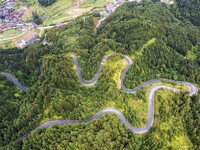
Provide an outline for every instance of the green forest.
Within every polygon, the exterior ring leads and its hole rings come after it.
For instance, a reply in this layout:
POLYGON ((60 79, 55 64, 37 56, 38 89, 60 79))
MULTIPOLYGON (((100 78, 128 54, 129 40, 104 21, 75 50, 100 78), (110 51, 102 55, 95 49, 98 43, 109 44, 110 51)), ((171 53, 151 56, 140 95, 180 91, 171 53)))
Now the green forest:
POLYGON ((36 12, 33 12, 32 14, 33 22, 39 25, 43 23, 43 21, 42 20, 36 12))
POLYGON ((105 115, 88 123, 84 123, 72 125, 56 125, 37 131, 33 131, 27 139, 17 140, 27 133, 33 130, 41 124, 47 121, 58 119, 82 120, 90 118, 99 111, 107 107, 114 107, 120 110, 131 124, 135 127, 141 128, 145 126, 147 122, 148 108, 148 94, 151 86, 140 89, 137 93, 132 94, 128 94, 119 88, 119 81, 125 66, 125 60, 124 55, 128 55, 132 59, 133 63, 130 68, 125 79, 125 87, 132 89, 151 79, 158 78, 164 78, 183 81, 187 81, 195 84, 199 89, 200 85, 200 35, 199 16, 198 1, 193 0, 197 5, 188 0, 177 0, 176 5, 172 6, 165 5, 158 2, 145 1, 141 3, 134 3, 128 2, 121 6, 103 22, 100 27, 96 29, 94 23, 97 18, 92 15, 82 16, 70 22, 69 24, 54 28, 45 32, 46 40, 49 44, 43 45, 42 41, 45 37, 36 43, 24 49, 20 49, 0 50, 0 72, 8 72, 18 79, 23 85, 29 89, 27 93, 23 92, 5 77, 0 76, 0 149, 21 149, 25 150, 32 149, 70 149, 95 149, 125 149, 129 150, 170 149, 194 149, 198 150, 200 146, 200 94, 190 97, 186 87, 175 83, 163 82, 158 84, 167 85, 180 89, 181 93, 175 93, 164 90, 160 90, 156 93, 155 100, 155 118, 153 126, 149 132, 140 135, 130 132, 127 128, 115 114, 109 114, 105 115), (80 83, 74 61, 71 56, 73 54, 78 57, 84 79, 89 80, 93 79, 100 63, 104 56, 108 54, 112 54, 105 63, 101 72, 97 83, 90 87, 85 87, 80 83), (43 73, 39 72, 42 63, 43 73), (184 3, 188 3, 188 5, 181 7, 184 3))
POLYGON ((176 0, 177 5, 180 11, 179 12, 181 19, 189 19, 194 25, 199 26, 200 26, 200 1, 198 0, 176 0))

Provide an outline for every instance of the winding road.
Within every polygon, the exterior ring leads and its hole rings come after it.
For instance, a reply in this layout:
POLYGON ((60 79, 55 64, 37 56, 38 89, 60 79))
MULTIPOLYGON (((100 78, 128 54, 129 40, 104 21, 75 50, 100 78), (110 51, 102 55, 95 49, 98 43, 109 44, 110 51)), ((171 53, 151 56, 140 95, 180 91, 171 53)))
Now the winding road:
POLYGON ((108 57, 112 55, 110 54, 108 55, 106 55, 102 60, 100 64, 97 72, 94 78, 90 81, 86 81, 82 76, 81 70, 79 65, 78 60, 76 56, 72 55, 72 57, 76 65, 77 70, 78 72, 78 76, 81 82, 84 86, 89 86, 94 85, 97 81, 99 77, 100 73, 100 72, 102 69, 103 65, 108 58, 108 57))
POLYGON ((90 118, 86 120, 56 120, 48 121, 42 124, 32 131, 23 136, 18 140, 21 140, 27 138, 33 131, 37 131, 41 129, 49 127, 53 125, 58 125, 73 124, 77 124, 90 122, 95 119, 100 118, 102 115, 107 114, 116 114, 118 118, 122 121, 122 123, 126 125, 128 129, 132 131, 133 133, 142 134, 148 132, 151 127, 152 127, 154 120, 154 98, 156 91, 161 89, 170 90, 175 92, 179 92, 181 90, 178 90, 178 89, 166 86, 156 86, 152 88, 149 94, 149 105, 148 122, 146 126, 142 128, 138 128, 134 127, 127 121, 125 117, 118 109, 111 107, 106 108, 100 111, 90 118))
POLYGON ((168 82, 172 82, 184 85, 188 87, 189 89, 189 93, 190 91, 189 95, 191 96, 197 93, 198 93, 198 91, 197 87, 193 84, 188 82, 180 81, 171 80, 163 78, 158 78, 147 81, 133 89, 127 89, 124 85, 123 83, 125 79, 127 73, 132 63, 132 60, 127 56, 125 56, 125 57, 127 64, 124 70, 121 81, 120 82, 120 86, 125 92, 130 93, 134 93, 141 89, 142 88, 150 85, 156 83, 163 81, 168 82))
MULTIPOLYGON (((117 109, 112 107, 106 108, 100 111, 90 118, 86 120, 56 120, 48 121, 42 124, 32 131, 21 137, 19 140, 21 140, 28 137, 31 133, 31 132, 39 130, 54 125, 75 124, 77 124, 85 122, 89 122, 100 117, 100 116, 105 114, 112 113, 116 114, 118 118, 122 121, 122 123, 126 125, 128 129, 132 131, 133 133, 142 134, 148 132, 151 127, 152 127, 154 120, 154 99, 156 91, 161 90, 159 89, 169 90, 175 92, 180 92, 180 90, 178 89, 167 86, 161 85, 157 85, 152 87, 151 86, 150 92, 148 96, 148 122, 145 127, 141 128, 137 128, 132 126, 126 119, 122 113, 117 109)), ((148 86, 152 84, 157 83, 162 81, 173 82, 185 85, 189 88, 189 95, 191 96, 198 93, 198 89, 197 88, 194 84, 187 82, 181 81, 177 81, 161 78, 153 79, 146 82, 133 89, 127 89, 123 84, 127 73, 132 63, 131 59, 127 56, 125 56, 126 61, 127 63, 123 73, 122 76, 120 84, 121 88, 124 92, 130 93, 134 93, 141 89, 142 88, 148 86)), ((76 65, 77 70, 80 81, 84 86, 89 86, 94 85, 97 81, 103 66, 103 65, 110 55, 110 54, 104 57, 99 66, 97 73, 96 73, 94 78, 90 81, 86 81, 82 76, 80 67, 76 56, 73 55, 72 57, 76 65)), ((26 92, 27 92, 27 88, 26 88, 19 83, 13 76, 7 73, 1 72, 0 75, 2 75, 8 78, 9 79, 17 86, 22 90, 26 92)))
POLYGON ((11 74, 3 72, 0 72, 0 75, 3 76, 7 77, 11 82, 12 82, 19 88, 23 91, 26 92, 28 91, 28 89, 22 85, 19 81, 16 81, 18 80, 11 75, 11 74))

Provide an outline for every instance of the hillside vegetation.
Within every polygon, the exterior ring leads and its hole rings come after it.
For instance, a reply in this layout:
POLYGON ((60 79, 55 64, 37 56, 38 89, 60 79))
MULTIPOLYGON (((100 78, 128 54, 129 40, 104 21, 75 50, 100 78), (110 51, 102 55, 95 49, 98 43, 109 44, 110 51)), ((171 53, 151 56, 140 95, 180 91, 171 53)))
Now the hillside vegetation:
POLYGON ((147 122, 148 107, 147 98, 150 87, 144 88, 134 94, 128 94, 119 89, 119 81, 125 65, 124 54, 132 57, 133 63, 126 77, 125 84, 126 88, 134 88, 146 81, 156 78, 165 78, 177 80, 188 81, 200 86, 200 54, 199 50, 200 42, 200 32, 198 27, 189 22, 185 22, 176 17, 171 9, 159 3, 144 2, 140 4, 131 3, 127 3, 119 8, 103 22, 99 28, 95 29, 93 16, 84 17, 80 17, 67 25, 57 28, 51 30, 46 33, 47 41, 51 45, 42 45, 41 41, 23 50, 14 49, 10 50, 0 50, 0 71, 8 72, 12 74, 24 85, 29 88, 28 93, 23 93, 8 80, 4 77, 0 77, 0 145, 1 149, 91 149, 186 149, 198 149, 200 146, 200 94, 189 97, 186 87, 173 83, 159 83, 181 89, 181 93, 175 93, 163 90, 158 91, 155 98, 155 121, 153 126, 149 132, 141 135, 130 132, 114 114, 105 115, 89 123, 85 123, 73 125, 54 126, 34 132, 26 139, 20 141, 16 141, 22 136, 31 131, 41 124, 48 120, 61 119, 83 120, 89 118, 102 109, 108 107, 114 107, 120 110, 131 124, 136 127, 143 127, 147 122), (78 57, 84 79, 89 80, 93 78, 102 59, 105 55, 112 54, 105 63, 101 72, 99 80, 94 86, 88 87, 82 86, 79 80, 74 62, 70 55, 74 54, 78 57), (196 57, 193 59, 189 59, 185 56, 192 51, 196 57), (40 66, 43 61, 43 73, 40 75, 40 66))
POLYGON ((176 0, 177 5, 180 11, 180 16, 181 14, 182 19, 189 19, 194 25, 199 26, 200 26, 200 1, 198 0, 176 0))

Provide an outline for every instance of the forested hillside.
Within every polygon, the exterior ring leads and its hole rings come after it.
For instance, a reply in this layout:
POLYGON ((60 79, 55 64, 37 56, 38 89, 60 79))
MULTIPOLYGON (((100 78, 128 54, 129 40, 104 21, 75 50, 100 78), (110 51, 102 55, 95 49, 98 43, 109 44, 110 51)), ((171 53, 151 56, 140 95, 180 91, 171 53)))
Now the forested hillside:
POLYGON ((200 1, 198 0, 176 0, 177 5, 181 15, 183 18, 184 19, 188 19, 195 25, 200 26, 200 1))
POLYGON ((108 149, 186 149, 199 149, 200 145, 200 94, 190 97, 186 87, 175 83, 164 82, 159 84, 167 85, 181 89, 181 93, 175 93, 165 90, 161 90, 156 93, 155 102, 155 119, 154 124, 148 133, 140 135, 132 133, 114 114, 105 115, 89 123, 84 123, 73 125, 56 125, 48 128, 33 132, 28 138, 18 142, 19 138, 31 131, 46 121, 57 119, 83 120, 89 118, 102 109, 108 107, 114 107, 120 110, 131 124, 136 127, 143 127, 147 123, 148 107, 147 99, 150 87, 143 88, 134 94, 128 94, 119 88, 119 83, 123 69, 126 65, 124 55, 128 55, 132 59, 133 63, 125 79, 125 86, 130 89, 134 88, 151 79, 158 78, 164 78, 192 82, 199 88, 200 84, 200 35, 199 26, 196 26, 177 17, 173 10, 160 3, 145 2, 140 4, 132 3, 127 3, 119 8, 103 22, 98 29, 95 28, 93 16, 81 17, 64 26, 50 30, 46 34, 46 39, 49 44, 43 45, 42 40, 31 46, 23 50, 14 49, 10 50, 0 50, 0 71, 11 73, 14 76, 25 86, 29 89, 27 93, 20 91, 14 84, 4 77, 0 76, 0 149, 108 149), (103 57, 108 54, 112 54, 105 63, 101 72, 98 82, 94 85, 90 87, 85 87, 80 83, 74 61, 71 56, 73 54, 78 57, 84 79, 89 80, 93 78, 103 57), (39 67, 43 68, 41 73, 39 67), (196 57, 191 57, 191 53, 196 57))

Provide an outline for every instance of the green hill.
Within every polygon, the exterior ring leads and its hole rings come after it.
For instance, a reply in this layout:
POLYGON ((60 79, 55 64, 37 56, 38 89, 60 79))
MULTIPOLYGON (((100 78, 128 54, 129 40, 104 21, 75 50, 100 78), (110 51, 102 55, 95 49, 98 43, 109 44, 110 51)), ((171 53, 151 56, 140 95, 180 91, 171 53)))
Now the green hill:
POLYGON ((177 6, 181 15, 182 20, 183 19, 187 19, 191 21, 194 25, 199 26, 200 26, 200 2, 197 0, 176 0, 177 6))
POLYGON ((143 88, 134 94, 128 94, 119 89, 119 81, 125 65, 125 60, 123 55, 127 55, 132 58, 133 63, 125 79, 125 86, 132 89, 151 79, 158 78, 164 78, 191 82, 200 87, 200 54, 198 50, 200 43, 200 29, 189 22, 185 22, 176 17, 172 9, 158 3, 145 2, 140 4, 131 3, 127 3, 119 8, 103 22, 99 28, 95 30, 94 21, 96 19, 91 16, 78 18, 67 25, 57 28, 51 30, 46 33, 47 41, 51 45, 42 45, 42 40, 24 50, 0 50, 0 71, 8 72, 15 76, 22 84, 29 88, 28 93, 23 93, 8 80, 4 77, 0 77, 0 145, 1 149, 117 149, 198 149, 200 141, 199 130, 200 124, 200 94, 189 97, 187 88, 181 85, 164 82, 159 84, 169 85, 181 89, 181 93, 175 93, 163 90, 157 91, 155 99, 155 120, 152 128, 147 133, 140 135, 132 133, 114 114, 104 115, 98 119, 94 120, 90 123, 83 123, 75 125, 65 125, 61 126, 57 125, 44 129, 32 133, 28 138, 21 141, 16 141, 22 136, 31 131, 46 121, 57 119, 83 120, 89 118, 102 109, 108 107, 114 107, 120 110, 131 124, 136 127, 142 127, 147 124, 148 107, 147 98, 150 87, 143 88), (102 59, 105 55, 111 53, 113 55, 105 62, 98 81, 94 86, 86 87, 81 84, 78 77, 74 62, 70 55, 74 54, 78 57, 84 79, 89 80, 93 78, 102 59), (189 59, 185 57, 190 51, 194 51, 195 59, 189 59), (43 61, 43 72, 41 75, 39 69, 43 61))

